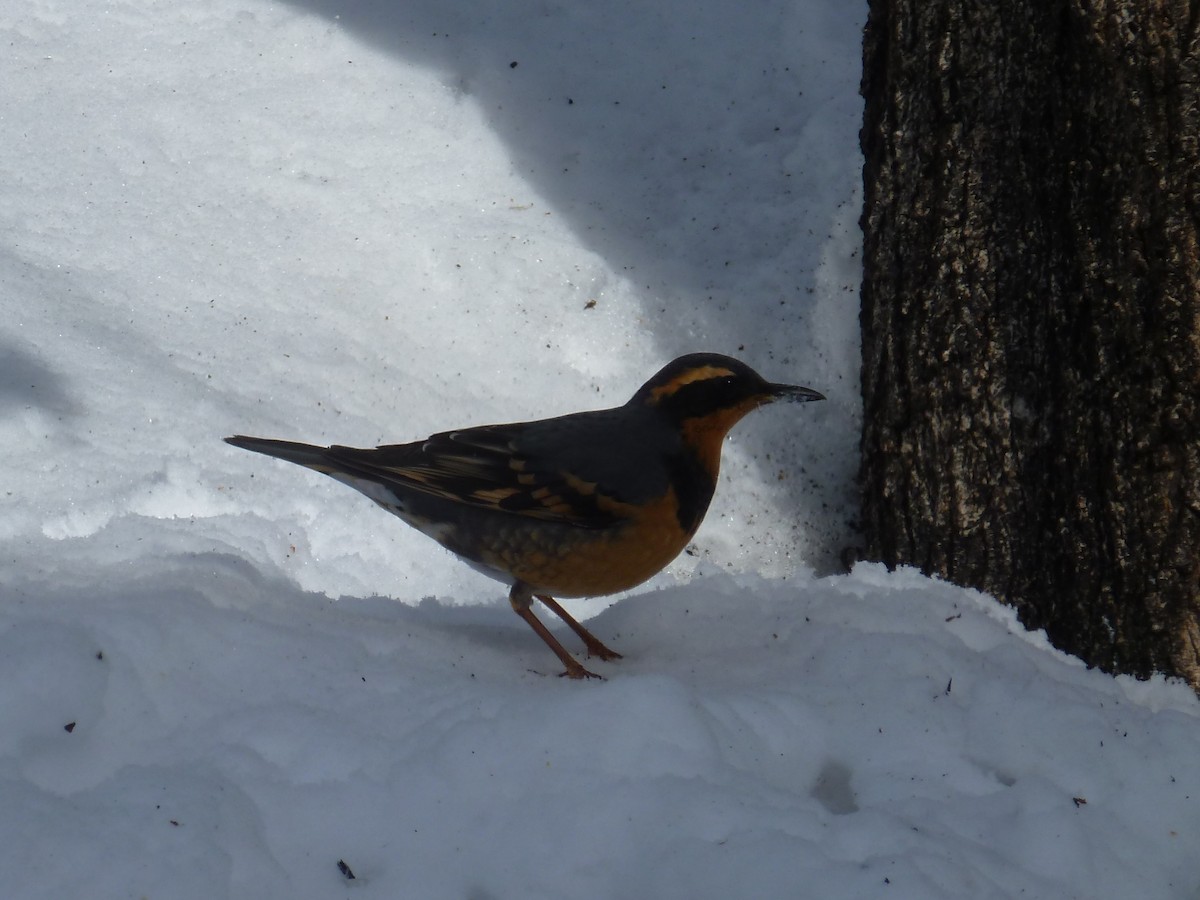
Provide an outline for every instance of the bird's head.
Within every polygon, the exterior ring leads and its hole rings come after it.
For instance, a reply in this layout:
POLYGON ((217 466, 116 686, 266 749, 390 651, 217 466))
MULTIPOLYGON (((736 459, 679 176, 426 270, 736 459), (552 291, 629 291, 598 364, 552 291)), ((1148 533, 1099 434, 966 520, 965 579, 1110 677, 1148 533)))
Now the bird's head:
POLYGON ((805 387, 769 382, 744 363, 727 356, 711 353, 696 353, 679 357, 665 366, 640 388, 628 403, 652 408, 674 424, 696 451, 707 469, 715 476, 718 467, 721 441, 731 428, 744 416, 755 408, 779 400, 799 402, 825 399, 821 393, 805 387))

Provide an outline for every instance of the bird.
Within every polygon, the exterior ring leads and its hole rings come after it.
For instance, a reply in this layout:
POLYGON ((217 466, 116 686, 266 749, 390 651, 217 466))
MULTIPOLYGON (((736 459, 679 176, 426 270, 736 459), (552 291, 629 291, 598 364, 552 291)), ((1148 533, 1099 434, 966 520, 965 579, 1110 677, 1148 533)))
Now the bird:
POLYGON ((703 520, 716 488, 724 437, 750 411, 776 401, 817 401, 825 397, 811 388, 769 382, 745 363, 718 353, 691 353, 672 360, 641 386, 627 403, 613 408, 579 412, 541 420, 469 427, 438 433, 423 440, 363 449, 337 445, 321 446, 241 435, 224 438, 229 444, 316 470, 352 487, 478 569, 508 586, 510 606, 557 656, 571 679, 601 678, 580 664, 533 612, 535 599, 561 619, 582 641, 589 655, 607 661, 622 658, 572 617, 556 598, 607 596, 636 587, 663 569, 687 546, 703 520))

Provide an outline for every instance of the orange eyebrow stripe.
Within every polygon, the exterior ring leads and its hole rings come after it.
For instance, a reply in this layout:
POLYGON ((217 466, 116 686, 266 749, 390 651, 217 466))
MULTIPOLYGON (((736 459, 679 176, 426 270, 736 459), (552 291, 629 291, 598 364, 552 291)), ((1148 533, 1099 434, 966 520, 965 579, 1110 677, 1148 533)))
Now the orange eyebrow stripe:
POLYGON ((734 376, 733 372, 729 369, 717 366, 704 366, 687 370, 667 383, 651 391, 651 397, 656 401, 664 396, 668 396, 676 392, 685 385, 694 382, 713 378, 734 376))

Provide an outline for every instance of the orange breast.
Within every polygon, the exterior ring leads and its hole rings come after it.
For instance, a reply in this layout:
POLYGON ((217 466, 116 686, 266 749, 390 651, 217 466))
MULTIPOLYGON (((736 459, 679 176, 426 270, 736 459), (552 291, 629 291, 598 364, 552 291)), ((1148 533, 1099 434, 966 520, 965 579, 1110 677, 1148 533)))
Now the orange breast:
POLYGON ((681 529, 677 516, 678 504, 673 490, 650 504, 634 507, 621 504, 624 524, 601 530, 570 528, 554 523, 523 522, 508 533, 495 535, 481 555, 487 565, 506 571, 532 587, 535 592, 561 597, 603 596, 635 587, 659 572, 683 550, 693 534, 681 529))

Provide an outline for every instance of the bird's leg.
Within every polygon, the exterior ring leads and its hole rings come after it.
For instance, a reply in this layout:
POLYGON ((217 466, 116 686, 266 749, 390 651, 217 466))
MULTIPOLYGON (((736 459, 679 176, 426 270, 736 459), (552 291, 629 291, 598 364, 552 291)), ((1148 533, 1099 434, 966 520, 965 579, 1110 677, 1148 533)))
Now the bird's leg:
POLYGON ((553 597, 546 595, 535 595, 538 599, 565 622, 583 641, 587 648, 589 656, 596 656, 603 660, 621 659, 622 655, 606 646, 568 613, 553 597))
POLYGON ((566 668, 562 675, 573 679, 598 678, 602 677, 585 669, 561 644, 546 627, 534 614, 531 608, 533 596, 528 587, 518 582, 510 591, 509 599, 513 609, 555 653, 566 668))

